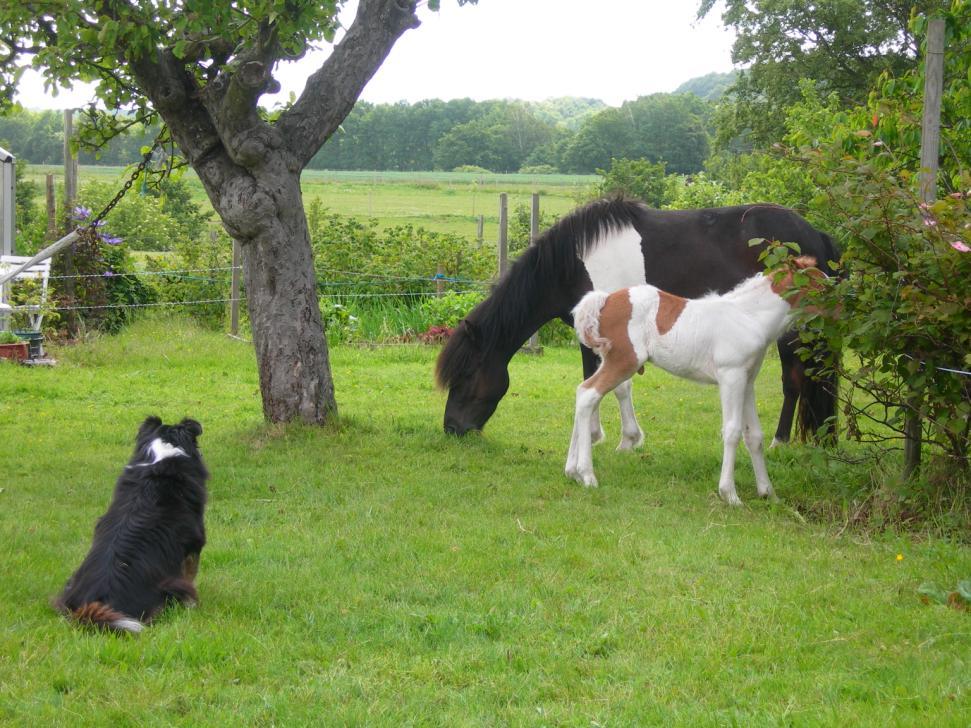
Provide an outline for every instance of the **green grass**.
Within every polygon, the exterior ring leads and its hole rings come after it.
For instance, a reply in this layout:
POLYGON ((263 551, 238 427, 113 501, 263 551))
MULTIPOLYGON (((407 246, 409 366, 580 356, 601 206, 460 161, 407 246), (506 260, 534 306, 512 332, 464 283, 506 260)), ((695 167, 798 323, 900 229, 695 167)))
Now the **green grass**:
MULTIPOLYGON (((563 215, 588 198, 590 187, 600 179, 592 175, 475 174, 451 172, 347 172, 308 170, 301 175, 305 207, 318 198, 325 207, 344 215, 375 218, 382 227, 410 224, 435 231, 459 234, 472 240, 476 237, 478 215, 485 216, 484 239, 494 241, 498 237, 499 193, 508 193, 510 215, 519 205, 528 206, 532 192, 541 194, 541 209, 544 215, 563 215)), ((79 178, 81 187, 88 179, 121 186, 129 173, 121 167, 85 166, 80 169, 79 178)), ((43 195, 45 174, 52 173, 60 179, 63 170, 55 166, 30 165, 26 176, 37 184, 43 195)), ((195 200, 209 209, 209 203, 195 174, 187 170, 185 178, 189 183, 195 200)), ((43 209, 43 196, 37 198, 37 204, 43 209)))
MULTIPOLYGON (((769 469, 783 505, 757 503, 748 458, 739 454, 738 482, 744 508, 728 509, 715 496, 720 454, 717 391, 649 370, 634 389, 647 443, 638 454, 616 454, 608 443, 594 452, 601 488, 587 491, 561 475, 580 364, 575 350, 548 349, 543 357, 515 357, 510 391, 481 438, 453 439, 441 433, 443 397, 431 384, 435 347, 335 348, 331 355, 342 416, 329 428, 267 426, 262 420, 252 347, 171 318, 140 323, 121 336, 56 351, 58 367, 35 370, 0 364, 0 472, 0 543, 4 543, 4 577, 0 582, 0 724, 9 725, 832 725, 966 725, 971 711, 971 624, 968 613, 921 603, 915 591, 925 579, 951 585, 971 574, 971 553, 963 546, 929 537, 869 534, 801 519, 791 506, 832 497, 854 473, 801 447, 769 452, 769 469), (142 418, 151 412, 172 420, 189 414, 203 421, 202 447, 213 475, 197 610, 170 609, 139 639, 93 634, 70 627, 47 604, 82 557, 142 418)), ((767 361, 759 385, 760 416, 769 431, 779 405, 777 361, 767 361)), ((619 437, 615 402, 603 406, 609 441, 619 437)))

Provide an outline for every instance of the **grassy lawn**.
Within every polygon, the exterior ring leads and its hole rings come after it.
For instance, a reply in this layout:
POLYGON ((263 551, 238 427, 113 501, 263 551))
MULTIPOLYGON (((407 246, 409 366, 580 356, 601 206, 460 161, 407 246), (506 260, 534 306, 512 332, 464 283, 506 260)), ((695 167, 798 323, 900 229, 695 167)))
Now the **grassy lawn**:
MULTIPOLYGON (((0 536, 5 555, 0 591, 0 724, 9 725, 727 725, 967 725, 971 709, 971 624, 968 613, 921 603, 915 589, 927 579, 950 585, 971 575, 969 548, 932 538, 868 534, 801 518, 794 507, 838 495, 842 480, 859 476, 801 447, 769 451, 769 470, 783 504, 757 503, 748 458, 740 453, 737 482, 745 507, 730 510, 715 497, 720 455, 717 392, 649 370, 634 391, 647 442, 638 454, 614 453, 612 441, 594 452, 601 488, 587 491, 561 475, 580 370, 578 353, 563 348, 513 361, 511 389, 483 436, 454 440, 440 431, 444 398, 432 385, 435 347, 337 348, 331 353, 342 416, 329 428, 267 426, 262 422, 252 347, 174 319, 142 322, 120 336, 57 351, 58 367, 44 370, 0 364, 0 536), (138 639, 92 634, 70 627, 47 604, 83 556, 142 417, 200 418, 206 430, 200 442, 213 475, 196 610, 172 608, 138 639)), ((778 362, 768 359, 759 385, 760 414, 766 431, 774 428, 779 403, 778 362)), ((612 400, 603 406, 608 442, 618 439, 617 406, 612 400)))
MULTIPOLYGON (((540 203, 543 214, 562 215, 588 199, 589 188, 600 179, 595 175, 569 175, 476 174, 444 172, 344 172, 308 170, 301 175, 305 206, 319 198, 325 207, 341 214, 376 219, 382 227, 409 224, 435 231, 455 233, 475 240, 478 215, 485 216, 484 239, 494 241, 498 236, 499 192, 508 193, 510 216, 518 206, 529 206, 531 194, 535 192, 541 195, 540 203)), ((127 177, 125 169, 118 167, 84 166, 79 173, 80 186, 90 179, 120 186, 127 177)), ((26 176, 37 184, 43 195, 45 174, 53 173, 59 181, 64 172, 56 166, 30 165, 26 176)), ((185 177, 196 200, 208 206, 208 201, 195 174, 187 170, 185 177)), ((44 210, 44 197, 37 197, 37 205, 44 210)))

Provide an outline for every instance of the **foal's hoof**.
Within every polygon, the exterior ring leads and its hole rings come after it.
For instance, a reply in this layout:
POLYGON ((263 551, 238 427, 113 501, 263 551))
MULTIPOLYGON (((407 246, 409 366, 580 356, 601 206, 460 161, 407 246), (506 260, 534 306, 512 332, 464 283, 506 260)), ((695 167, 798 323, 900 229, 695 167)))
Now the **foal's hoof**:
POLYGON ((735 492, 724 492, 719 489, 719 494, 722 500, 728 505, 735 507, 739 507, 742 505, 742 501, 735 492))
POLYGON ((565 474, 569 477, 585 487, 597 487, 598 484, 595 475, 592 473, 585 475, 577 470, 566 469, 565 474))
POLYGON ((769 446, 769 449, 771 449, 788 444, 787 441, 781 440, 775 436, 769 446))
POLYGON ((605 439, 605 434, 602 428, 591 432, 591 445, 595 445, 599 443, 605 439))
POLYGON ((640 447, 644 441, 644 437, 643 433, 639 433, 636 437, 630 438, 632 437, 623 436, 616 449, 617 452, 631 451, 640 447))

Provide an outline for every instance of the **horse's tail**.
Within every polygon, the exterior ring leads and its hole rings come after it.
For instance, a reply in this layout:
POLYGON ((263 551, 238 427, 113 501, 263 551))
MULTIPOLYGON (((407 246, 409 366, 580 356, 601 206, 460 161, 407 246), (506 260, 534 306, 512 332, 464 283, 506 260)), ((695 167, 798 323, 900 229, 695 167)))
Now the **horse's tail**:
POLYGON ((815 441, 826 445, 835 444, 836 435, 837 393, 838 382, 835 373, 830 372, 825 374, 816 373, 803 377, 799 396, 797 413, 798 421, 797 430, 799 439, 805 441, 815 441))
POLYGON ((600 312, 608 297, 609 293, 601 291, 591 291, 584 296, 572 311, 575 331, 580 342, 600 355, 609 350, 611 343, 608 339, 600 336, 599 325, 600 312))
POLYGON ((144 624, 140 621, 122 613, 101 602, 95 601, 84 604, 73 610, 62 608, 66 613, 69 619, 81 625, 116 632, 140 633, 144 628, 144 624))
MULTIPOLYGON (((837 430, 836 426, 838 391, 838 378, 833 368, 823 364, 822 360, 828 357, 829 351, 819 351, 813 353, 805 362, 806 367, 813 370, 813 374, 804 376, 801 380, 797 411, 797 437, 803 441, 812 441, 827 445, 835 444, 837 430)), ((820 231, 824 249, 823 269, 832 272, 827 262, 840 260, 840 250, 831 237, 820 231)), ((838 352, 833 352, 834 356, 838 356, 838 352)))

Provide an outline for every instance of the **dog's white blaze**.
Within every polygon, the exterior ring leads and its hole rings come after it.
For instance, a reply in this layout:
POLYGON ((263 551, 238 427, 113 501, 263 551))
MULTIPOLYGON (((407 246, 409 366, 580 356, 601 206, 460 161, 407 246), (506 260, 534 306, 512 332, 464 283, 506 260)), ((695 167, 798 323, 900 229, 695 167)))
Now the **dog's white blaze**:
POLYGON ((152 454, 154 459, 151 464, 154 464, 171 457, 187 457, 187 453, 182 449, 162 440, 161 438, 155 438, 149 446, 149 450, 152 454))
POLYGON ((644 259, 641 244, 641 235, 632 227, 628 226, 622 229, 613 231, 593 246, 582 260, 592 282, 594 290, 612 292, 622 288, 646 284, 644 259))

